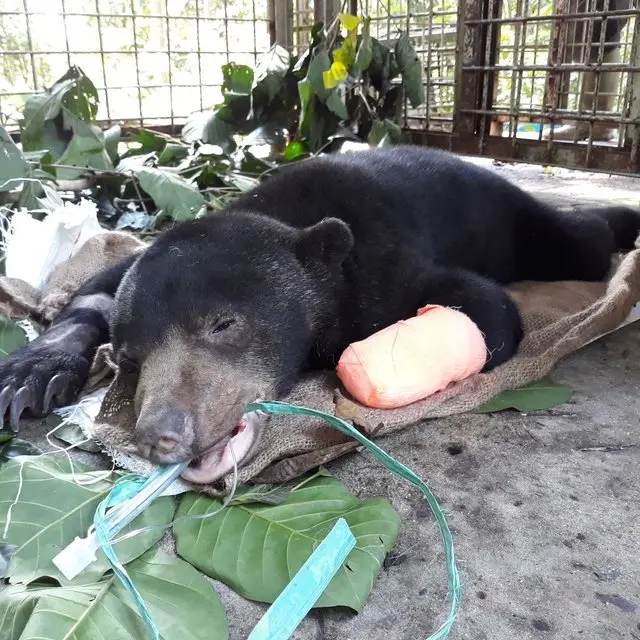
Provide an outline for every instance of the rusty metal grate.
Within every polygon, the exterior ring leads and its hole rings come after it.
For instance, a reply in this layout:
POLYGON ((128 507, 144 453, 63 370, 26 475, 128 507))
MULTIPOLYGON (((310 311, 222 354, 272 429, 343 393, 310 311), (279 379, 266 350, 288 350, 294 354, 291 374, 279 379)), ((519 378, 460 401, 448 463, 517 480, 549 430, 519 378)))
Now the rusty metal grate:
POLYGON ((640 14, 636 0, 471 0, 460 5, 460 19, 457 84, 453 137, 447 140, 414 131, 414 140, 476 154, 572 167, 618 172, 640 172, 638 146, 640 138, 640 14))
POLYGON ((585 144, 587 165, 594 145, 622 149, 633 143, 628 127, 639 114, 632 114, 633 74, 640 71, 637 61, 637 43, 633 42, 637 27, 637 11, 628 0, 556 0, 555 4, 538 0, 509 0, 503 3, 489 2, 488 18, 465 22, 469 28, 486 28, 485 58, 481 64, 467 65, 463 71, 478 74, 485 89, 479 108, 465 111, 481 115, 480 139, 488 133, 513 140, 524 139, 562 143, 585 144))
POLYGON ((257 55, 270 47, 268 0, 1 0, 0 5, 0 122, 9 124, 26 96, 49 85, 64 73, 70 64, 78 64, 92 79, 100 92, 99 120, 174 125, 194 111, 217 103, 222 80, 221 66, 230 60, 253 65, 257 55))

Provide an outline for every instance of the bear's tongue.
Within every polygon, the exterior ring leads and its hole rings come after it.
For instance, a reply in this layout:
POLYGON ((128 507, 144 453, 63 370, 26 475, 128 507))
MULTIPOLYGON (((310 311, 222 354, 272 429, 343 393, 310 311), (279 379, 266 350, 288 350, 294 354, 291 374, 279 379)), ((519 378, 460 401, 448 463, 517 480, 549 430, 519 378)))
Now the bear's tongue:
POLYGON ((185 468, 181 475, 187 481, 198 484, 210 484, 233 470, 234 464, 234 456, 238 465, 248 454, 256 438, 256 425, 243 418, 242 422, 236 429, 231 436, 226 438, 211 448, 185 468), (233 455, 231 449, 233 447, 233 455))

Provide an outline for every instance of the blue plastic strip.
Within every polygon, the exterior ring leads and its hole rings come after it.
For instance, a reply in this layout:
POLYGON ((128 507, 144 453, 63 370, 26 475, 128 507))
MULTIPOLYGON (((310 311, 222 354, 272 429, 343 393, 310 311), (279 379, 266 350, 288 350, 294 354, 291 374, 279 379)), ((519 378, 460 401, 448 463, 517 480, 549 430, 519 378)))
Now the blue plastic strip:
POLYGON ((161 493, 178 476, 185 464, 180 464, 158 469, 148 478, 133 474, 128 474, 120 478, 114 485, 107 497, 99 504, 94 516, 94 523, 96 538, 115 574, 133 601, 147 629, 152 640, 160 640, 160 633, 149 612, 142 597, 136 588, 125 568, 118 559, 110 540, 161 493), (125 514, 111 512, 106 514, 108 507, 122 507, 123 503, 137 497, 129 504, 133 507, 125 514))
POLYGON ((339 570, 357 542, 346 521, 340 517, 329 533, 318 546, 274 602, 249 635, 248 640, 287 640, 302 621, 320 597, 334 576, 339 570))
POLYGON ((122 502, 138 494, 146 479, 132 474, 121 478, 115 485, 107 497, 99 504, 94 517, 94 523, 97 540, 109 562, 114 573, 130 596, 150 633, 150 637, 154 640, 160 640, 160 634, 148 610, 142 597, 137 590, 126 570, 117 557, 110 540, 110 533, 106 513, 106 509, 122 502))
MULTIPOLYGON (((334 528, 303 566, 253 630, 248 640, 287 640, 320 596, 355 544, 355 539, 344 521, 339 520, 334 528), (312 592, 313 583, 308 582, 305 571, 307 565, 318 570, 316 590, 312 592), (337 565, 332 573, 328 572, 329 560, 332 556, 337 565), (337 529, 337 535, 345 536, 342 545, 331 537, 337 529), (348 546, 345 528, 352 539, 348 546), (320 553, 320 563, 316 564, 316 553, 320 553), (339 553, 345 554, 338 564, 339 553), (319 551, 326 544, 327 550, 319 551)), ((427 640, 443 640, 447 638, 459 610, 461 594, 460 580, 455 560, 453 540, 444 515, 436 499, 425 482, 410 469, 395 460, 346 421, 325 412, 281 402, 258 402, 249 404, 246 411, 257 411, 272 414, 302 415, 320 418, 345 435, 351 436, 367 448, 371 454, 389 470, 418 487, 426 498, 438 525, 444 544, 449 590, 450 606, 447 618, 427 640)), ((148 479, 132 474, 121 478, 104 501, 99 505, 94 518, 97 538, 115 573, 133 600, 154 640, 160 640, 159 632, 148 611, 144 602, 115 553, 110 542, 112 535, 106 510, 110 506, 118 505, 146 489, 148 494, 143 502, 147 504, 159 493, 149 489, 149 483, 161 483, 163 487, 171 474, 179 475, 175 467, 158 470, 148 479)), ((113 520, 120 520, 120 514, 114 514, 113 520)))

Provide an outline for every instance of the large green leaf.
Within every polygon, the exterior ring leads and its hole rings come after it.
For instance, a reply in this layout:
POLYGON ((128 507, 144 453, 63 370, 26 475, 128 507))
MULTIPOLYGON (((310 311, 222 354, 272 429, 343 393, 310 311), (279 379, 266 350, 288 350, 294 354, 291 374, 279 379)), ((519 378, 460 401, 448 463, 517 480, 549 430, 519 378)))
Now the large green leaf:
POLYGON ((174 166, 189 155, 189 149, 185 144, 179 143, 168 142, 158 157, 158 166, 174 166))
POLYGON ((361 36, 355 59, 351 69, 361 72, 367 69, 371 63, 372 59, 372 41, 370 33, 370 17, 365 17, 361 36))
POLYGON ((56 162, 63 154, 72 136, 69 132, 62 131, 58 124, 60 117, 55 120, 47 120, 43 126, 41 135, 38 141, 41 148, 49 152, 51 162, 56 162))
POLYGON ((14 322, 4 317, 0 317, 0 360, 19 348, 27 344, 28 341, 24 330, 14 322))
POLYGON ((176 174, 149 167, 141 167, 136 173, 142 189, 153 199, 161 214, 169 217, 177 221, 181 221, 193 219, 206 208, 206 203, 204 198, 196 188, 176 174))
MULTIPOLYGON (((21 457, 15 458, 0 468, 0 530, 4 529, 10 505, 16 501, 12 509, 6 542, 18 546, 8 571, 11 582, 30 582, 46 576, 54 578, 63 583, 68 583, 51 560, 77 536, 84 537, 91 523, 97 506, 113 487, 113 481, 103 480, 87 485, 74 483, 70 461, 59 455, 57 456, 21 457)), ((127 563, 142 554, 164 535, 163 526, 171 521, 175 508, 172 497, 162 497, 154 502, 122 532, 152 525, 156 528, 118 543, 114 547, 121 561, 127 563)), ((99 551, 97 560, 74 580, 84 582, 99 578, 110 568, 103 552, 99 551)), ((74 461, 73 466, 76 475, 81 474, 83 481, 100 477, 105 472, 98 472, 74 461)))
POLYGON ((202 520, 179 520, 180 516, 210 513, 220 507, 220 502, 195 493, 188 493, 181 502, 174 527, 179 555, 208 575, 224 582, 244 597, 263 602, 273 602, 339 518, 344 516, 357 539, 357 545, 318 601, 316 607, 347 606, 357 611, 362 609, 386 554, 393 546, 399 530, 399 517, 388 501, 379 498, 360 500, 351 495, 340 481, 333 477, 318 477, 294 490, 283 503, 276 506, 260 504, 241 504, 229 507, 217 515, 202 520))
POLYGON ((221 88, 223 94, 232 93, 242 95, 249 95, 253 86, 254 76, 254 71, 248 66, 231 62, 222 66, 223 80, 221 88))
POLYGON ((545 410, 570 401, 573 392, 571 388, 565 385, 557 384, 549 378, 545 378, 526 386, 518 389, 504 391, 476 410, 480 413, 490 413, 502 411, 508 409, 513 409, 523 412, 527 412, 539 410, 545 410))
POLYGON ((376 120, 372 123, 372 127, 367 139, 368 143, 373 146, 388 146, 397 143, 401 140, 402 132, 400 127, 394 122, 386 119, 384 120, 376 120))
POLYGON ((324 86, 323 77, 323 73, 330 69, 331 65, 331 61, 328 53, 324 47, 318 50, 311 60, 309 64, 306 78, 310 83, 315 93, 321 100, 325 100, 331 91, 324 86))
POLYGON ((401 72, 406 95, 414 108, 419 106, 425 102, 425 93, 422 78, 422 64, 418 57, 407 33, 402 33, 396 43, 395 51, 397 62, 401 72))
POLYGON ((306 78, 298 82, 298 87, 300 103, 300 117, 298 129, 300 134, 304 137, 308 137, 310 133, 315 115, 315 102, 316 98, 314 92, 312 84, 309 79, 306 78))
POLYGON ((186 121, 181 133, 181 137, 185 142, 190 143, 198 141, 219 146, 225 152, 231 152, 236 145, 232 137, 235 131, 234 126, 222 119, 217 111, 209 112, 198 112, 191 115, 186 121))
POLYGON ((88 76, 77 66, 71 66, 67 72, 58 82, 63 82, 69 79, 73 80, 71 87, 65 92, 62 105, 76 117, 86 122, 92 122, 96 118, 99 106, 99 99, 98 92, 95 86, 88 76))
POLYGON ((89 124, 63 109, 66 123, 73 132, 73 136, 64 152, 55 163, 67 166, 56 169, 58 179, 72 180, 86 173, 86 169, 95 169, 105 171, 113 171, 114 167, 107 151, 105 138, 103 133, 97 126, 89 124))
MULTIPOLYGON (((87 581, 70 586, 59 587, 44 583, 10 586, 0 593, 0 637, 4 640, 22 640, 40 638, 50 640, 93 640, 104 638, 115 640, 139 640, 148 637, 148 633, 129 595, 111 573, 99 582, 87 581)), ((169 556, 159 549, 152 549, 127 566, 127 571, 146 604, 163 640, 186 638, 190 640, 228 640, 228 625, 220 598, 202 575, 185 562, 169 556)))
POLYGON ((32 95, 26 102, 23 111, 23 119, 21 137, 21 141, 24 151, 30 151, 49 147, 42 140, 45 130, 45 123, 57 117, 60 112, 65 93, 74 85, 74 80, 67 80, 59 84, 53 86, 50 92, 32 95))
POLYGON ((349 118, 349 114, 346 105, 344 101, 340 95, 337 90, 332 90, 325 101, 326 107, 342 120, 346 120, 349 118))
MULTIPOLYGON (((60 130, 46 124, 59 116, 63 108, 77 118, 88 123, 96 118, 98 106, 98 94, 95 86, 79 67, 72 66, 63 76, 56 81, 48 91, 34 95, 26 102, 24 107, 21 140, 24 150, 29 151, 41 149, 48 149, 56 144, 53 142, 61 136, 60 130)), ((54 156, 54 150, 50 149, 54 156)))
POLYGON ((0 191, 9 190, 18 187, 20 183, 14 182, 6 186, 2 186, 8 181, 17 178, 27 177, 29 174, 29 166, 22 153, 10 137, 5 128, 0 125, 0 191))
POLYGON ((252 91, 255 101, 257 92, 266 95, 268 102, 271 102, 282 87, 286 75, 289 69, 291 58, 290 53, 284 48, 278 44, 274 44, 269 51, 261 55, 257 60, 253 83, 252 91))

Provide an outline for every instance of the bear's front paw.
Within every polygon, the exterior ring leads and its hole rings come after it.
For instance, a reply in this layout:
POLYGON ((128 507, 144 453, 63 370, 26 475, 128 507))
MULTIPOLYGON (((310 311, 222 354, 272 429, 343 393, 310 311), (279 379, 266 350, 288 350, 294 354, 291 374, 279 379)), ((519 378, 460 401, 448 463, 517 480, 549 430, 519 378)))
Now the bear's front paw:
POLYGON ((31 415, 40 416, 47 414, 54 402, 57 406, 63 406, 73 402, 86 382, 90 366, 88 359, 82 356, 53 349, 44 345, 38 345, 37 341, 22 348, 0 361, 0 415, 3 421, 9 409, 9 423, 12 430, 17 433, 20 417, 26 409, 31 415))

